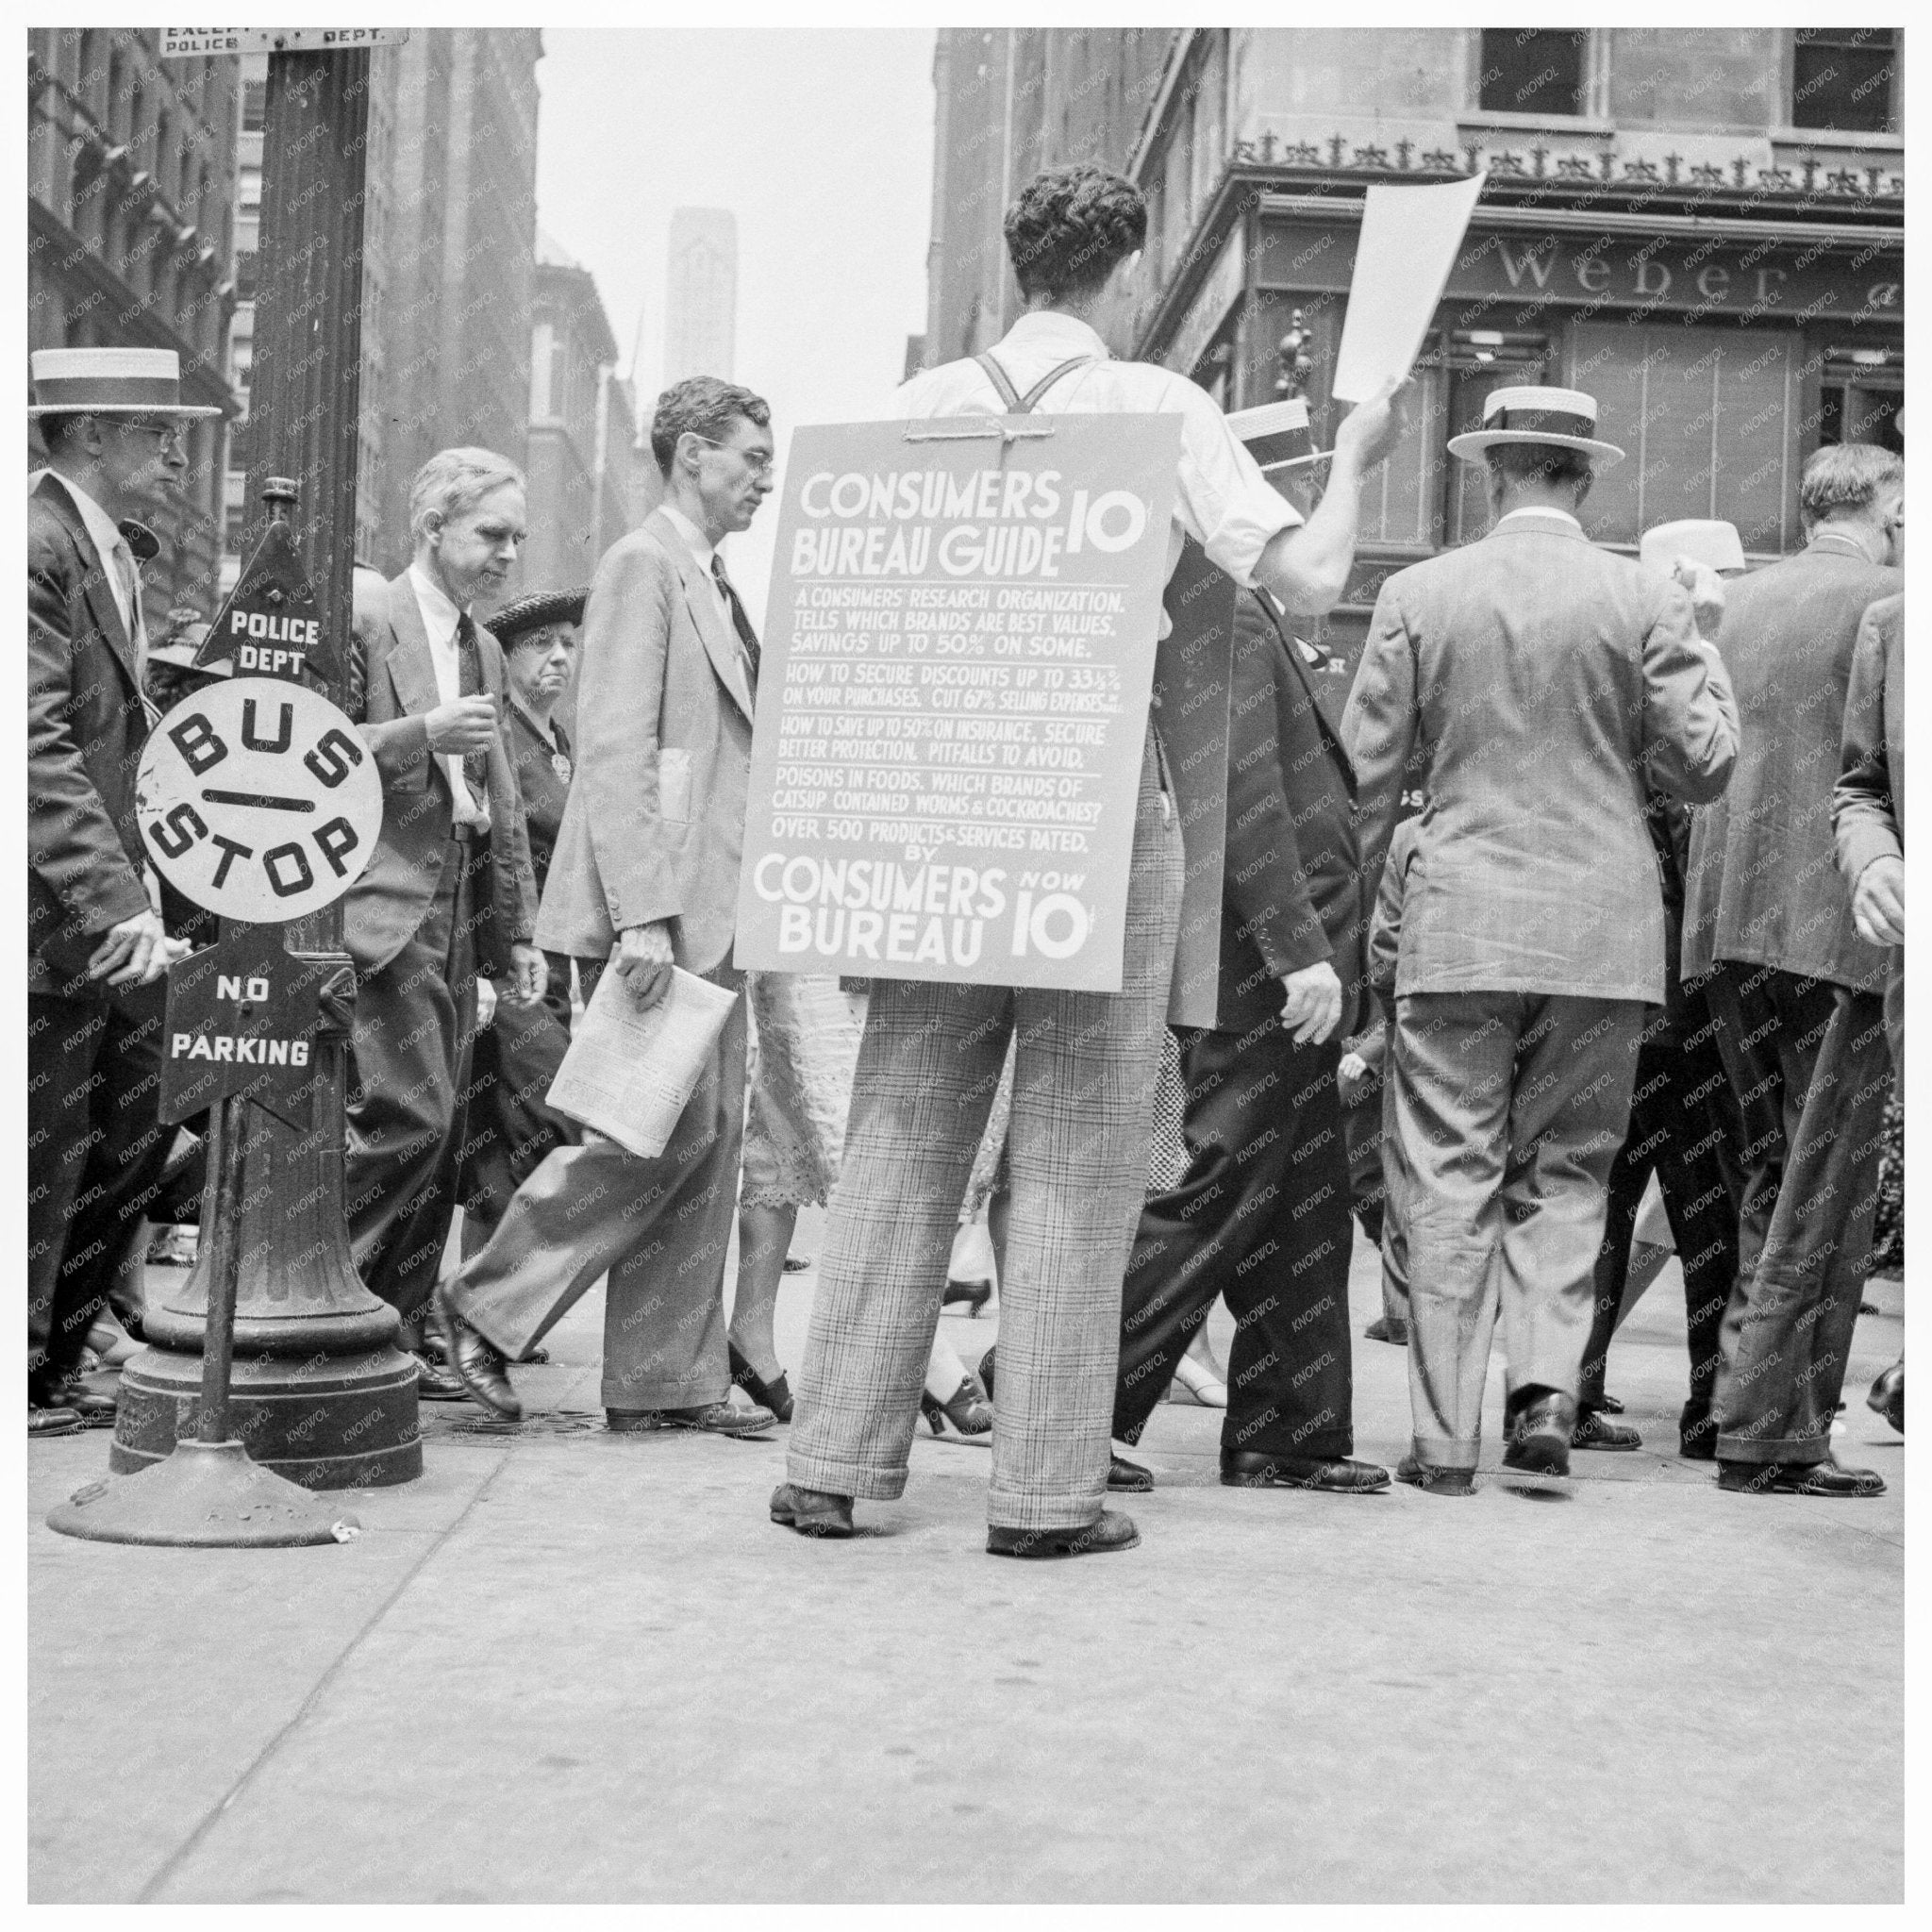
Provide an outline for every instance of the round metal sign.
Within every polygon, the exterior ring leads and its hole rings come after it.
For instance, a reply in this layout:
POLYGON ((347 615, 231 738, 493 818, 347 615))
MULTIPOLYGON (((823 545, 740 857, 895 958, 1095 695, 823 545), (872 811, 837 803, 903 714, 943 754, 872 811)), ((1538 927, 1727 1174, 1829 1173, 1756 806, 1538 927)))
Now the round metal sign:
POLYGON ((384 795, 374 758, 350 719, 326 699, 301 685, 271 677, 234 677, 205 687, 165 715, 146 741, 137 776, 136 806, 143 841, 158 869, 191 901, 227 919, 260 924, 298 919, 327 906, 349 889, 374 855, 382 822, 384 795))

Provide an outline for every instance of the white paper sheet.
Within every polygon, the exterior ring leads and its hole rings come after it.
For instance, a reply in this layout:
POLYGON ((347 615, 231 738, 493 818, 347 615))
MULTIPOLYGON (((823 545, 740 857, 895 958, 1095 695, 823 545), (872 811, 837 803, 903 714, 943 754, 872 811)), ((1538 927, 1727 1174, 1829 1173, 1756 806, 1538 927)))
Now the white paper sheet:
POLYGON ((662 1153, 701 1076, 712 1045, 723 1029, 738 996, 731 991, 675 967, 670 990, 654 1007, 639 1009, 621 974, 607 967, 573 1032, 572 1041, 546 1097, 552 1108, 645 1158, 662 1153))
POLYGON ((1374 395, 1390 376, 1406 377, 1413 366, 1457 256, 1487 175, 1481 173, 1465 180, 1414 187, 1372 186, 1368 188, 1345 319, 1330 391, 1336 399, 1356 403, 1374 395))

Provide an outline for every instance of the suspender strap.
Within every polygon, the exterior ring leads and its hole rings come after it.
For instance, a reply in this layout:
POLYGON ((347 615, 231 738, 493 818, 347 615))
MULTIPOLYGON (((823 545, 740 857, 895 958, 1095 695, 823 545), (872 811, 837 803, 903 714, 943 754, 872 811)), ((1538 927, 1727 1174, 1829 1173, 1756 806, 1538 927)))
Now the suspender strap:
POLYGON ((1063 376, 1074 370, 1089 365, 1094 358, 1085 355, 1070 358, 1053 369, 1023 396, 1017 391, 1003 367, 990 352, 983 352, 974 358, 996 389, 1008 413, 1024 414, 1031 413, 1044 394, 1063 376))

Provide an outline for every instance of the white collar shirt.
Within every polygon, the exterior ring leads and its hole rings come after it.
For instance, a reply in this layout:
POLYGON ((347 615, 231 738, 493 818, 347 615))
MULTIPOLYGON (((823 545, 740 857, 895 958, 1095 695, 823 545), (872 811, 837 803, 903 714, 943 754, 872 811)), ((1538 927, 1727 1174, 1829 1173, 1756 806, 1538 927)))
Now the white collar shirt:
MULTIPOLYGON (((460 656, 457 641, 462 611, 432 578, 413 563, 407 572, 429 643, 439 699, 444 704, 456 701, 461 694, 460 656)), ((466 781, 461 756, 444 753, 439 758, 452 791, 454 823, 476 829, 488 829, 488 810, 475 799, 466 781)))
MULTIPOLYGON (((1179 562, 1184 535, 1195 538, 1212 561, 1245 587, 1254 584, 1254 570, 1266 544, 1279 532, 1303 523, 1302 515, 1268 481, 1212 398, 1192 380, 1158 365, 1114 359, 1094 329, 1075 318, 1053 311, 1029 311, 1020 317, 991 352, 1022 395, 1059 364, 1077 355, 1095 359, 1059 378, 1035 407, 1046 413, 1164 413, 1181 417, 1182 440, 1167 575, 1179 562)), ((904 384, 876 414, 886 421, 1004 411, 993 383, 974 359, 966 358, 921 373, 904 384)))
POLYGON ((1549 520, 1583 534, 1581 522, 1573 514, 1553 507, 1526 506, 1510 510, 1497 520, 1495 528, 1499 530, 1507 524, 1520 518, 1534 518, 1549 520))
POLYGON ((729 629, 733 621, 728 599, 717 576, 714 562, 718 555, 717 548, 685 514, 670 503, 661 506, 662 511, 692 555, 712 590, 714 599, 729 629))
POLYGON ((144 678, 148 642, 139 591, 139 572, 128 542, 113 519, 91 494, 51 467, 43 467, 28 476, 28 492, 30 496, 43 478, 51 479, 66 491, 81 517, 83 525, 106 566, 105 575, 124 628, 134 647, 138 675, 144 678))

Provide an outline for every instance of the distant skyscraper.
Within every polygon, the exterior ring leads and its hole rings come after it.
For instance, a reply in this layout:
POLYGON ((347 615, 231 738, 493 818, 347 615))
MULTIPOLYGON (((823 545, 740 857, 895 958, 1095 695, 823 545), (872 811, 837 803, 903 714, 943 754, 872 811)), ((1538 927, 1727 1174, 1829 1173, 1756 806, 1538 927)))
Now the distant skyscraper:
POLYGON ((665 386, 703 374, 731 381, 734 362, 737 252, 735 215, 727 209, 684 208, 673 211, 667 274, 665 386))

